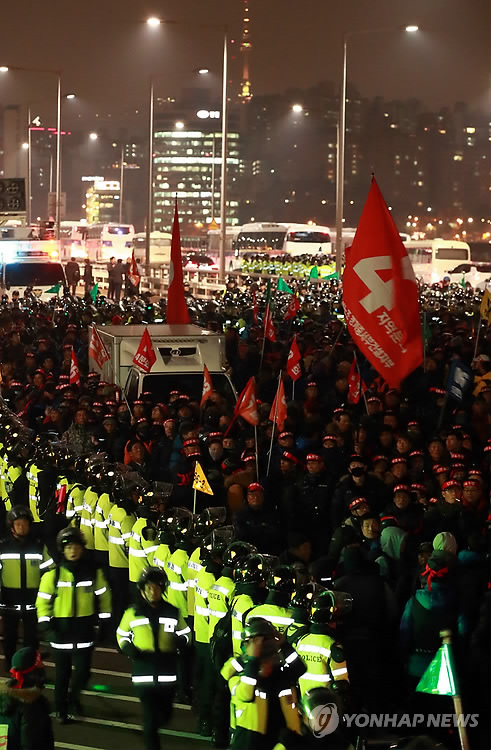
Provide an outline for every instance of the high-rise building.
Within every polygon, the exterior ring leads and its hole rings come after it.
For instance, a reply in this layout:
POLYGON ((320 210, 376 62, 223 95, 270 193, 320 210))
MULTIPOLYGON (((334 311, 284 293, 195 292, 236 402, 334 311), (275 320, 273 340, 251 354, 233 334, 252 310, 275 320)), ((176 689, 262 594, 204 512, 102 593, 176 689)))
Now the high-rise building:
POLYGON ((252 95, 252 90, 250 78, 250 54, 252 49, 252 45, 250 37, 250 26, 249 28, 250 19, 249 0, 243 0, 242 36, 241 40, 240 49, 242 60, 242 77, 239 96, 241 100, 246 102, 251 100, 252 95))
MULTIPOLYGON (((185 236, 200 234, 213 219, 220 221, 221 124, 221 113, 218 106, 198 109, 190 104, 180 105, 173 102, 165 102, 155 116, 154 145, 154 182, 153 229, 160 231, 171 231, 175 200, 177 196, 181 221, 181 233, 185 236)), ((239 148, 239 137, 236 112, 229 113, 227 168, 227 224, 238 224, 238 196, 241 167, 239 148)))
POLYGON ((87 189, 86 196, 86 216, 88 224, 97 223, 108 223, 112 222, 116 223, 119 221, 120 181, 101 181, 95 182, 87 189))

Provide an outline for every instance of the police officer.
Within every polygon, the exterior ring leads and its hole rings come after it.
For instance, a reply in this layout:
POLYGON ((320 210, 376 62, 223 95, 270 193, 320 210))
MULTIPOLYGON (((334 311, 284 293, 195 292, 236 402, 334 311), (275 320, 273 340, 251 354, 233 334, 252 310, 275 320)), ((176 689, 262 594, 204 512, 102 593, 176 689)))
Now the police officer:
POLYGON ((108 517, 108 541, 109 563, 109 575, 113 596, 113 615, 115 624, 119 621, 129 602, 129 542, 134 524, 136 520, 136 507, 139 496, 138 487, 134 481, 121 478, 113 490, 114 503, 111 507, 108 517))
POLYGON ((348 672, 342 647, 333 637, 334 632, 329 625, 337 618, 350 611, 352 603, 350 595, 340 592, 324 591, 319 594, 312 603, 309 632, 296 642, 295 649, 306 665, 308 671, 299 678, 299 687, 302 695, 315 687, 332 687, 334 683, 345 682, 344 688, 349 687, 348 672))
POLYGON ((277 558, 267 555, 257 554, 247 558, 242 567, 237 568, 235 596, 231 603, 232 617, 232 651, 234 656, 238 656, 241 652, 242 632, 246 614, 255 606, 264 602, 266 595, 265 584, 270 571, 277 564, 277 558))
POLYGON ((98 490, 98 497, 92 518, 95 551, 94 554, 96 559, 105 570, 109 568, 109 546, 108 537, 109 515, 115 499, 115 493, 124 483, 123 477, 119 471, 117 464, 104 463, 100 465, 96 478, 98 490))
POLYGON ((0 583, 1 591, 0 610, 2 614, 5 661, 6 672, 10 669, 12 657, 17 647, 18 625, 22 621, 23 626, 24 647, 30 646, 34 648, 38 646, 37 628, 36 597, 42 574, 54 564, 46 547, 36 536, 33 527, 33 519, 31 511, 26 506, 14 506, 7 514, 8 535, 0 543, 0 583))
MULTIPOLYGON (((136 511, 138 517, 133 526, 128 548, 129 556, 129 580, 135 589, 144 569, 153 565, 153 559, 159 545, 157 537, 158 533, 156 524, 165 501, 162 489, 158 490, 153 484, 150 489, 145 490, 139 499, 136 511)), ((167 497, 172 490, 172 485, 167 485, 167 497)))
POLYGON ((111 616, 111 594, 103 572, 84 551, 84 540, 79 529, 69 526, 57 534, 57 547, 62 556, 61 562, 42 576, 36 601, 39 624, 47 636, 54 651, 56 668, 55 687, 55 701, 58 721, 63 724, 69 721, 68 692, 71 676, 71 709, 80 714, 80 695, 89 678, 92 653, 96 635, 95 627, 100 621, 102 626, 111 616), (72 664, 74 669, 72 678, 72 664))
POLYGON ((24 433, 17 432, 10 432, 5 446, 5 462, 6 468, 1 487, 2 500, 4 501, 6 511, 10 510, 15 505, 20 505, 29 506, 29 483, 26 474, 25 467, 32 450, 31 444, 27 439, 24 433))
POLYGON ((26 465, 26 475, 28 483, 29 506, 35 523, 47 521, 47 514, 50 510, 50 521, 57 510, 54 502, 57 479, 57 456, 52 446, 48 442, 40 441, 36 443, 33 458, 26 465))
POLYGON ((146 750, 158 750, 160 743, 158 731, 160 725, 168 721, 171 714, 173 697, 177 680, 176 668, 177 664, 177 651, 181 643, 186 645, 190 631, 183 619, 181 613, 164 598, 167 585, 167 579, 164 572, 157 568, 149 567, 142 572, 138 583, 139 595, 135 605, 126 610, 117 629, 117 639, 120 650, 132 660, 132 680, 143 709, 143 731, 146 750))
POLYGON ((279 565, 269 574, 266 585, 267 593, 265 602, 254 607, 249 611, 245 619, 246 624, 252 617, 260 617, 272 623, 279 633, 283 634, 294 621, 290 609, 290 603, 292 595, 295 589, 296 577, 295 571, 292 566, 284 565, 279 565))
POLYGON ((199 687, 199 733, 208 737, 211 733, 211 712, 213 704, 214 683, 215 671, 211 662, 210 645, 208 595, 211 587, 222 572, 222 555, 234 536, 234 528, 225 526, 212 531, 211 535, 205 539, 201 547, 201 558, 203 565, 197 576, 195 590, 194 636, 195 648, 196 683, 199 687))
POLYGON ((214 529, 221 526, 225 523, 227 512, 224 506, 213 507, 207 508, 198 515, 195 522, 194 531, 194 540, 195 548, 189 558, 187 565, 187 574, 186 576, 187 588, 188 617, 194 617, 194 590, 198 573, 202 569, 201 558, 201 544, 204 538, 210 534, 214 529))
POLYGON ((193 550, 193 515, 187 508, 174 508, 169 516, 173 520, 169 523, 173 529, 175 537, 175 548, 168 561, 166 571, 169 582, 168 598, 171 603, 178 608, 185 619, 188 615, 187 598, 187 583, 186 576, 189 557, 193 550))
POLYGON ((316 582, 310 582, 297 587, 292 597, 290 605, 290 611, 293 622, 288 627, 286 633, 287 641, 294 647, 296 642, 303 636, 309 632, 311 611, 312 604, 316 596, 327 589, 316 582))
POLYGON ((241 654, 229 659, 221 671, 222 676, 227 680, 232 697, 231 706, 232 719, 235 725, 230 748, 238 748, 246 750, 266 750, 275 746, 281 731, 287 729, 296 734, 301 734, 300 719, 297 708, 297 696, 296 683, 305 670, 304 664, 295 652, 285 641, 271 623, 261 618, 252 618, 244 627, 241 638, 241 654))

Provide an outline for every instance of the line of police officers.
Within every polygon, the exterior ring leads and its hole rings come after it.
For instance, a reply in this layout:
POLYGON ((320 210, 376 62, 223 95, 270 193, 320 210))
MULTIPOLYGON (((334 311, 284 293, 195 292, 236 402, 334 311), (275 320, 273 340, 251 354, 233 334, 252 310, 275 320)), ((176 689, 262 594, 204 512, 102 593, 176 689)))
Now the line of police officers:
POLYGON ((81 712, 80 695, 89 678, 92 651, 97 641, 115 634, 120 648, 132 661, 132 680, 143 707, 145 747, 149 750, 159 747, 158 727, 169 718, 173 699, 189 700, 192 680, 191 668, 194 661, 200 734, 213 735, 216 746, 228 747, 231 727, 233 748, 272 748, 284 728, 283 746, 293 748, 303 729, 298 708, 299 696, 305 720, 312 728, 318 706, 338 705, 340 695, 347 695, 348 675, 341 647, 336 641, 332 623, 349 608, 349 597, 325 590, 313 583, 297 584, 295 571, 244 542, 234 540, 234 527, 225 525, 226 508, 209 508, 195 518, 186 508, 168 508, 173 486, 160 483, 144 486, 137 475, 125 475, 102 454, 82 459, 47 441, 32 445, 3 414, 0 418, 0 492, 7 515, 6 536, 0 544, 1 605, 7 670, 16 647, 19 622, 23 623, 24 645, 38 645, 38 631, 49 641, 56 661, 55 703, 60 723, 81 712))

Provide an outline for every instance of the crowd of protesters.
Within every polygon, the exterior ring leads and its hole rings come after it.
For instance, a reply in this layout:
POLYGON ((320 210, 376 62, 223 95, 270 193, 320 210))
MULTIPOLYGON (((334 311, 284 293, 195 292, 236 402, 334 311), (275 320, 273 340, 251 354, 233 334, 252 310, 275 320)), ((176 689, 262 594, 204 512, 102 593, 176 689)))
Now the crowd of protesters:
MULTIPOLYGON (((276 295, 276 342, 263 341, 261 288, 257 287, 259 311, 253 309, 252 295, 230 286, 224 298, 207 304, 189 300, 194 320, 212 330, 225 332, 228 367, 238 393, 255 376, 259 419, 257 429, 234 415, 234 403, 215 390, 202 406, 197 395, 181 391, 178 383, 165 401, 150 391, 129 404, 118 386, 102 381, 87 356, 90 323, 116 323, 165 321, 165 306, 149 299, 117 304, 122 286, 114 282, 114 301, 67 298, 52 304, 4 299, 0 308, 1 394, 4 401, 0 429, 3 550, 16 535, 12 508, 29 507, 34 524, 28 531, 46 545, 45 563, 61 557, 61 565, 74 565, 64 547, 77 547, 77 537, 62 537, 66 525, 80 530, 85 557, 91 551, 107 582, 98 590, 112 588, 114 619, 103 635, 126 632, 123 625, 133 592, 151 609, 146 586, 166 587, 164 579, 145 580, 139 590, 129 564, 118 563, 97 546, 98 498, 112 492, 102 479, 107 472, 128 484, 115 484, 129 503, 154 489, 159 498, 159 517, 175 519, 175 507, 202 517, 208 506, 227 509, 222 524, 255 553, 274 556, 276 565, 293 570, 293 583, 282 606, 287 612, 298 588, 316 582, 320 591, 343 592, 351 603, 348 611, 330 623, 330 637, 343 649, 349 681, 344 709, 378 713, 421 708, 413 692, 441 643, 440 630, 451 630, 466 712, 482 716, 474 735, 475 747, 487 747, 489 695, 489 503, 491 456, 491 328, 473 314, 480 307, 469 291, 428 290, 425 300, 425 362, 397 390, 388 388, 357 351, 364 387, 360 398, 351 397, 348 377, 356 349, 341 321, 337 283, 301 288, 301 307, 294 321, 282 321, 288 295, 276 295), (474 381, 461 400, 452 400, 446 389, 451 362, 457 358, 473 369, 474 381), (281 431, 269 418, 280 375, 287 394, 287 417, 281 431), (301 356, 301 378, 294 384, 286 373, 286 360, 294 332, 301 356), (193 490, 196 462, 200 464, 214 495, 193 490), (83 371, 80 386, 69 382, 72 349, 83 371), (45 485, 32 479, 33 465, 45 476, 45 485), (73 486, 82 487, 84 501, 69 496, 73 486), (86 499, 91 486, 96 500, 86 499), (59 496, 63 477, 67 490, 59 496)), ((158 554, 144 557, 147 565, 165 572, 175 596, 168 599, 194 633, 194 662, 199 673, 217 668, 201 651, 202 639, 188 602, 181 604, 176 593, 187 588, 185 573, 172 587, 174 569, 158 563, 158 554)), ((197 707, 202 735, 214 734, 218 746, 227 747, 203 691, 194 691, 188 666, 177 670, 179 694, 197 707)), ((232 747, 274 747, 286 722, 275 707, 267 730, 238 722, 232 747)), ((274 636, 260 629, 248 634, 242 653, 245 666, 266 658, 260 647, 274 636)), ((184 527, 155 522, 169 536, 168 555, 185 548, 177 540, 184 527)), ((274 583, 265 575, 255 606, 276 604, 274 583)), ((186 551, 186 561, 204 540, 189 527, 186 551)), ((157 747, 151 709, 146 719, 146 747, 157 747)), ((62 721, 72 713, 60 686, 56 709, 62 721)), ((224 548, 209 563, 216 581, 222 575, 224 548)), ((9 585, 3 580, 0 604, 8 627, 9 585)), ((80 668, 77 701, 89 677, 89 661, 80 668)), ((24 612, 25 646, 38 646, 37 636, 29 633, 24 612)), ((15 652, 15 633, 5 651, 9 668, 15 652)), ((56 579, 51 590, 41 583, 39 595, 48 600, 56 591, 56 579)), ((312 746, 295 743, 291 733, 282 740, 284 748, 312 746)), ((120 547, 128 559, 128 542, 120 523, 120 547)), ((324 747, 349 747, 352 740, 338 737, 339 745, 319 744, 324 747)), ((457 734, 447 731, 440 739, 452 746, 457 734)), ((232 691, 237 674, 222 673, 232 691)), ((144 709, 153 705, 148 694, 141 694, 144 709)), ((316 620, 311 611, 306 613, 305 627, 316 620)), ((56 670, 72 669, 59 659, 56 670)), ((38 657, 27 654, 29 666, 38 657)))

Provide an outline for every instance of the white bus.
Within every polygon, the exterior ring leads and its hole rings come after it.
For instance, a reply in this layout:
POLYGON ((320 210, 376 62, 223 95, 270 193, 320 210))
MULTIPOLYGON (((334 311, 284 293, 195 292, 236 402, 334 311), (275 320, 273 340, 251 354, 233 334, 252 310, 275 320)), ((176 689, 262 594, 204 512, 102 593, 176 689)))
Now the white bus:
POLYGON ((134 226, 129 224, 107 223, 101 223, 97 224, 92 224, 87 226, 87 237, 86 244, 87 256, 92 260, 108 260, 112 257, 119 258, 125 260, 131 253, 135 231, 134 226))
MULTIPOLYGON (((172 234, 165 232, 155 231, 150 233, 150 264, 170 264, 170 258, 172 234)), ((133 248, 135 252, 135 258, 142 263, 145 263, 146 251, 146 233, 134 233, 133 242, 133 248)))
POLYGON ((306 224, 272 223, 256 223, 241 225, 235 242, 234 253, 237 259, 248 253, 267 253, 274 255, 285 253, 295 256, 306 254, 312 255, 317 253, 331 255, 331 229, 325 226, 306 224))
POLYGON ((449 240, 436 239, 432 240, 412 240, 403 242, 409 255, 416 278, 428 284, 436 283, 442 280, 444 276, 449 275, 456 264, 470 261, 470 248, 467 242, 449 240))
POLYGON ((61 256, 63 260, 71 258, 82 259, 87 258, 86 245, 87 232, 88 226, 81 221, 60 221, 60 234, 61 256))

